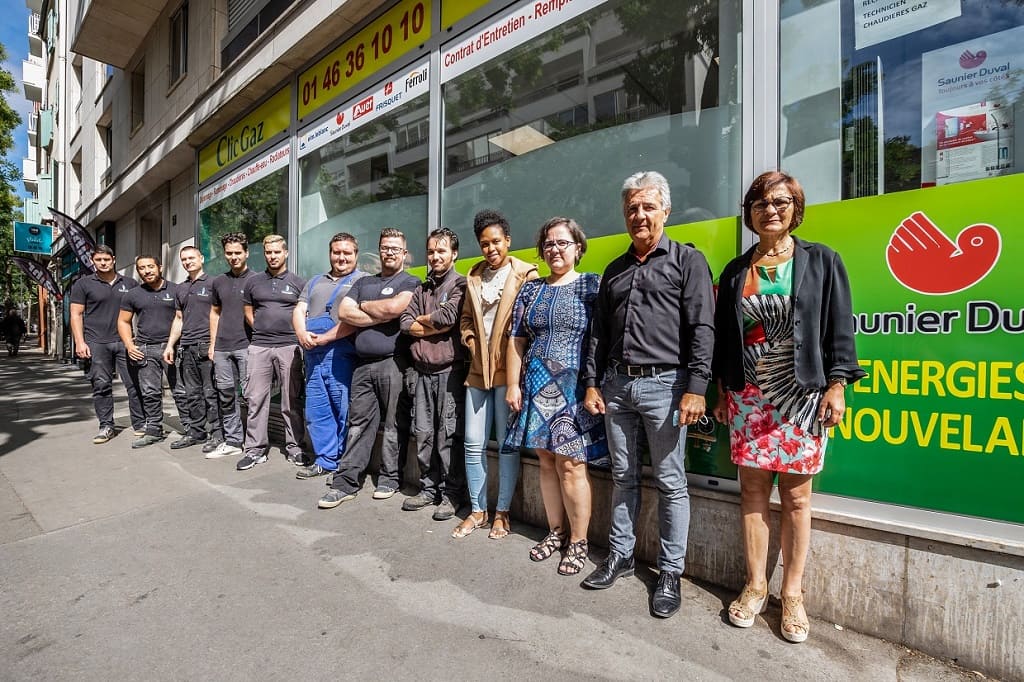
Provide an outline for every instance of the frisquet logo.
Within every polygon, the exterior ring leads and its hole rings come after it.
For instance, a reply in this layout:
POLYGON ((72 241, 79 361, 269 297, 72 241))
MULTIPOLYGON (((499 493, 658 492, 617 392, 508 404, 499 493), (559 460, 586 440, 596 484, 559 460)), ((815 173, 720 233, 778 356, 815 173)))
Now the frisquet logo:
POLYGON ((907 218, 894 230, 886 251, 886 260, 893 277, 908 289, 925 295, 941 295, 954 293, 968 289, 986 277, 998 261, 1001 250, 1001 235, 994 226, 982 223, 972 225, 961 230, 954 241, 944 233, 922 212, 918 211, 907 218))
POLYGON ((385 85, 384 90, 384 95, 389 97, 392 93, 393 89, 393 82, 390 81, 385 85))
POLYGON ((987 57, 987 52, 983 50, 973 53, 968 49, 966 48, 959 58, 959 64, 964 69, 973 69, 982 65, 987 57))

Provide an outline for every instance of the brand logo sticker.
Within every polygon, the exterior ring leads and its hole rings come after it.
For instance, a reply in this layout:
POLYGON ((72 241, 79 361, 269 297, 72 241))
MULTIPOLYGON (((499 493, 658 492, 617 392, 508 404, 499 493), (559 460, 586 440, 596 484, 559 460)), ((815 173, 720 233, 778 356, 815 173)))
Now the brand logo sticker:
POLYGON ((982 223, 971 225, 961 230, 954 241, 943 232, 922 212, 918 211, 907 218, 894 230, 886 251, 886 260, 893 277, 908 289, 926 295, 952 294, 972 287, 986 277, 998 261, 1001 251, 1001 235, 994 226, 982 223))

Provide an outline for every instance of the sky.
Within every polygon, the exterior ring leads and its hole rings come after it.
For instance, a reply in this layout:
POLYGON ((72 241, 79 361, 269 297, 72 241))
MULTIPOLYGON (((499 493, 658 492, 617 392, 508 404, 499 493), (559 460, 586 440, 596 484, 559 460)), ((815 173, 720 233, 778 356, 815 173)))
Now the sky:
MULTIPOLYGON (((0 24, 0 41, 5 47, 8 59, 2 66, 13 75, 18 87, 15 93, 5 93, 8 101, 22 117, 22 123, 15 135, 15 148, 9 153, 7 158, 21 168, 23 159, 27 154, 27 120, 32 111, 32 104, 24 98, 24 89, 22 83, 22 61, 27 58, 29 49, 28 38, 28 18, 30 13, 24 0, 0 0, 0 17, 4 17, 0 24)), ((27 196, 23 183, 17 182, 16 193, 23 197, 27 196)))

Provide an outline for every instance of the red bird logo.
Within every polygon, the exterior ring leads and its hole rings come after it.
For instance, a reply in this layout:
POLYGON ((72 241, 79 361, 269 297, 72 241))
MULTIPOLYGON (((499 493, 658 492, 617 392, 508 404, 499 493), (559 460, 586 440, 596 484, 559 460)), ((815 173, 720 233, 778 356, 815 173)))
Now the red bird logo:
POLYGON ((977 224, 964 228, 957 236, 955 242, 947 236, 922 212, 918 211, 907 218, 896 228, 890 240, 886 253, 887 264, 893 276, 908 289, 922 294, 933 295, 951 294, 967 289, 986 277, 998 260, 1001 249, 1001 236, 996 228, 987 224, 977 224))

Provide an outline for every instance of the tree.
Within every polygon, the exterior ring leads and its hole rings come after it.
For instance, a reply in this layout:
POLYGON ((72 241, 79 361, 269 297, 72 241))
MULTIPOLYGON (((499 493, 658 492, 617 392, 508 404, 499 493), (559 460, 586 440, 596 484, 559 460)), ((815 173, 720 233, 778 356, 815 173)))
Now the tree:
MULTIPOLYGON (((9 260, 13 253, 13 223, 22 219, 22 202, 16 191, 16 183, 22 179, 18 166, 8 159, 8 154, 14 149, 15 133, 21 122, 21 117, 8 102, 9 94, 17 91, 17 84, 12 74, 5 69, 0 68, 0 220, 0 303, 15 303, 28 301, 33 287, 21 271, 9 260)), ((6 48, 0 43, 0 65, 7 60, 6 48)))

